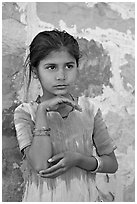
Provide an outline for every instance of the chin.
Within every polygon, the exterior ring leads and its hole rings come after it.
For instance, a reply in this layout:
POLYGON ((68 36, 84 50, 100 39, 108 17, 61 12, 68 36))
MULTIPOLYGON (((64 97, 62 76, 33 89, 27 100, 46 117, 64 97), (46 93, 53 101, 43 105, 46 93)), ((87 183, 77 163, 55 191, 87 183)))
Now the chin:
POLYGON ((65 90, 60 90, 58 91, 57 91, 53 94, 58 95, 65 95, 69 92, 65 90))

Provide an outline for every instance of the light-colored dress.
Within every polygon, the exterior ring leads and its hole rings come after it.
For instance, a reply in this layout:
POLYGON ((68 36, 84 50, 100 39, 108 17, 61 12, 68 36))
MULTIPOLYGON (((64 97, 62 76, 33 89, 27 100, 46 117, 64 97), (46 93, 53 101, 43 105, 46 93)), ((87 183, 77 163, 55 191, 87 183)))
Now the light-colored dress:
MULTIPOLYGON (((75 110, 69 114, 67 118, 64 120, 58 112, 48 112, 48 122, 51 129, 51 139, 53 147, 53 155, 66 151, 74 151, 78 152, 83 153, 88 156, 92 156, 94 151, 94 145, 99 155, 108 154, 112 152, 116 147, 113 142, 113 140, 109 137, 107 129, 101 117, 101 113, 95 106, 92 102, 89 103, 88 99, 84 97, 80 98, 79 103, 82 108, 82 112, 75 110)), ((93 202, 100 201, 100 198, 95 179, 96 175, 91 173, 91 172, 77 167, 73 167, 63 174, 53 179, 47 178, 42 178, 35 173, 27 161, 24 157, 21 168, 23 174, 25 186, 24 187, 23 202, 39 202, 43 201, 48 202, 93 202)), ((33 139, 33 135, 32 132, 35 126, 36 113, 38 105, 38 102, 33 102, 29 103, 24 103, 17 107, 15 111, 14 118, 15 126, 17 134, 18 143, 21 151, 26 147, 30 145, 33 139)))

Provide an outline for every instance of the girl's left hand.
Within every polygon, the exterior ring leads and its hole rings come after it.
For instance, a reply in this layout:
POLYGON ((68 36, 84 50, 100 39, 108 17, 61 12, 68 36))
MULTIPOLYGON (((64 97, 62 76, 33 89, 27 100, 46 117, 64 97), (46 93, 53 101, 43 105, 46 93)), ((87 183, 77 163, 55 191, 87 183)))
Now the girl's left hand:
POLYGON ((54 178, 64 173, 69 169, 72 167, 77 166, 77 165, 79 161, 80 155, 81 154, 77 152, 73 152, 67 151, 68 152, 61 153, 54 156, 47 161, 52 165, 52 166, 45 170, 41 170, 39 173, 40 176, 46 178, 54 178))

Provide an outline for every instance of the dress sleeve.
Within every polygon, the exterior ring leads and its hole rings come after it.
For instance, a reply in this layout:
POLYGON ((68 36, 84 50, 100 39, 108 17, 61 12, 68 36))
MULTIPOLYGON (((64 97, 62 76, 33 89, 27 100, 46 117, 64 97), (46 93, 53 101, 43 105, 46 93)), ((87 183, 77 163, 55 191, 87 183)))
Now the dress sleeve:
POLYGON ((27 108, 25 104, 22 104, 16 108, 14 114, 14 121, 16 132, 16 134, 20 150, 22 153, 22 150, 26 147, 31 145, 32 140, 33 136, 32 131, 34 127, 34 122, 32 121, 30 113, 27 110, 27 108))
POLYGON ((94 145, 96 148, 96 150, 97 154, 101 156, 102 155, 106 154, 106 155, 111 153, 112 152, 116 149, 116 147, 113 140, 112 139, 109 135, 106 124, 105 123, 103 120, 102 114, 100 109, 99 108, 94 118, 94 122, 93 137, 92 135, 94 145))

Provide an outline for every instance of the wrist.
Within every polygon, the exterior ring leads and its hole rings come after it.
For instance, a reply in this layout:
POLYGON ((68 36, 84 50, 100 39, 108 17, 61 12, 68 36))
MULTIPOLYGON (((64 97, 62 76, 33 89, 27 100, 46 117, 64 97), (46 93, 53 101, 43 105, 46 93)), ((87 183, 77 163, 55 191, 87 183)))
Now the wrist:
POLYGON ((37 111, 41 113, 47 113, 47 109, 42 103, 38 105, 37 111))
POLYGON ((38 129, 40 129, 44 127, 46 128, 50 128, 48 126, 48 120, 47 113, 45 108, 42 107, 44 106, 40 106, 37 108, 36 117, 35 128, 38 129))
POLYGON ((34 138, 36 136, 46 136, 50 137, 50 130, 52 129, 45 127, 44 127, 37 129, 36 127, 33 131, 34 138))
POLYGON ((90 173, 102 172, 103 166, 103 162, 102 158, 97 156, 93 156, 93 157, 96 161, 97 164, 95 169, 90 171, 92 172, 90 173))
POLYGON ((97 160, 94 156, 91 157, 92 161, 92 167, 91 171, 92 171, 96 170, 98 165, 97 160))
POLYGON ((77 159, 77 163, 76 161, 77 167, 90 171, 92 171, 96 170, 97 166, 97 161, 95 157, 91 156, 87 156, 83 154, 79 153, 78 152, 77 159))
POLYGON ((83 155, 80 153, 76 153, 76 166, 81 168, 81 164, 83 160, 83 155))

